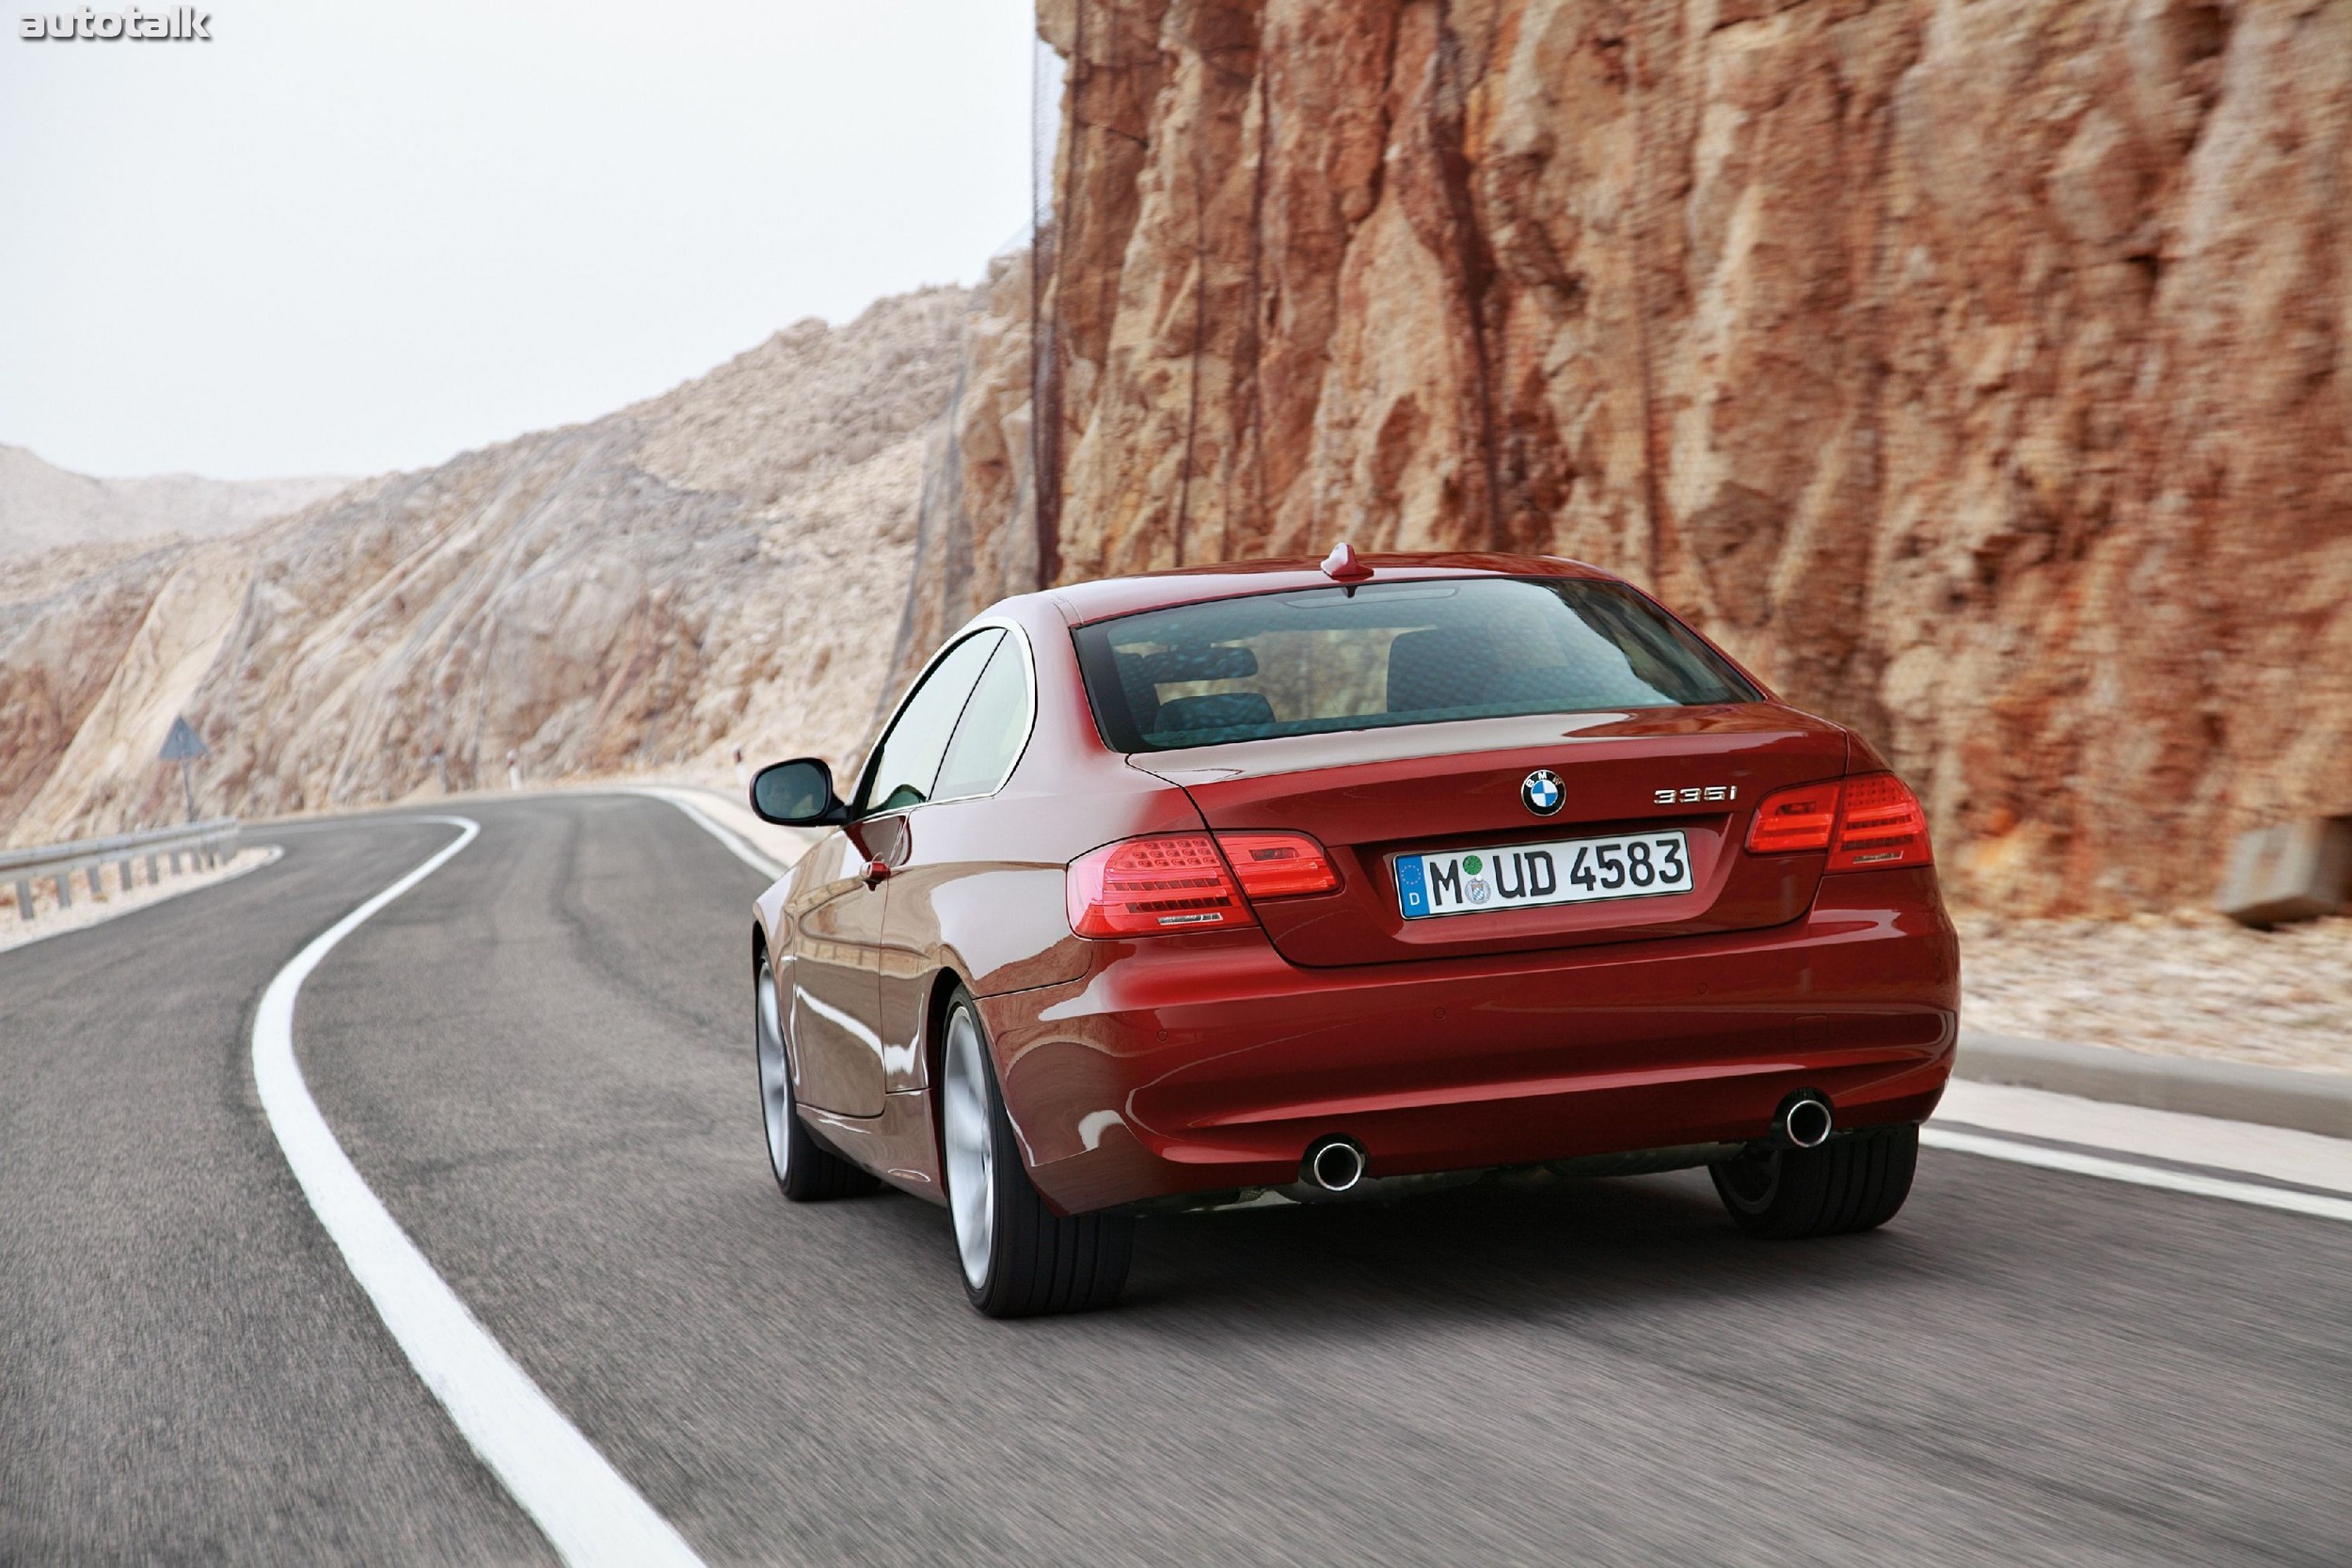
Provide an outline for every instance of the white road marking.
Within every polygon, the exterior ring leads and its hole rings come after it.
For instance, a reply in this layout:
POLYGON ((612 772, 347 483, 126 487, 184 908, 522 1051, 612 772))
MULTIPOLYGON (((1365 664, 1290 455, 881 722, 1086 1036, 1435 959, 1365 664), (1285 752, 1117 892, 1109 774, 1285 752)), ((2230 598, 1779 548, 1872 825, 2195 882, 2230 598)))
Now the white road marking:
POLYGON ((701 1560, 680 1536, 575 1428, 465 1307, 372 1192, 337 1141, 306 1087, 294 1052, 293 1021, 301 983, 344 937, 459 853, 480 833, 479 823, 459 816, 407 818, 460 828, 459 837, 314 939, 273 979, 262 999, 252 1036, 253 1071, 265 1117, 315 1213, 416 1371, 469 1442, 568 1564, 697 1565, 701 1560))
POLYGON ((787 867, 753 846, 739 834, 717 821, 683 792, 659 786, 645 786, 628 791, 665 801, 679 810, 746 864, 773 879, 783 876, 787 867))
POLYGON ((1956 1079, 1947 1085, 1935 1120, 1968 1124, 1956 1129, 2066 1143, 2102 1152, 2157 1159, 2226 1173, 2250 1175, 2352 1196, 2352 1141, 2311 1132, 2082 1098, 2037 1089, 1956 1079))
POLYGON ((1920 1130, 1923 1146, 1967 1153, 2069 1173, 2352 1223, 2352 1199, 2305 1193, 2152 1166, 1940 1128, 1931 1124, 1920 1130))

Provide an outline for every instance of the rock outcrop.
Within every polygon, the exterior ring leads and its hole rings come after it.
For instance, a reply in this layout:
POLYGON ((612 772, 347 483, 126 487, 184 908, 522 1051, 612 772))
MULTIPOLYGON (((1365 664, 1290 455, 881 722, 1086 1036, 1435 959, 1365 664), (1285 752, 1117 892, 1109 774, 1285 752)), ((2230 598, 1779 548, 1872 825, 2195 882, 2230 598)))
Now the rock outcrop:
POLYGON ((884 301, 845 327, 804 322, 699 380, 601 420, 465 454, 435 469, 369 481, 256 532, 135 553, 95 546, 0 570, 0 820, 15 844, 112 830, 177 813, 177 778, 152 761, 175 714, 186 711, 215 752, 198 773, 200 807, 258 815, 379 803, 424 791, 504 784, 510 749, 531 781, 656 770, 727 775, 732 752, 820 752, 845 761, 865 740, 909 573, 926 438, 952 390, 970 295, 944 288, 884 301))
POLYGON ((928 480, 921 563, 898 668, 997 593, 1104 572, 1324 548, 1502 548, 1572 554, 1625 572, 1687 612, 1795 701, 1861 726, 1928 797, 1955 888, 2020 911, 2117 910, 2201 896, 2232 834, 2275 818, 2352 810, 2352 2, 2318 0, 1044 0, 1041 30, 1071 65, 1032 377, 1026 278, 999 277, 928 480))

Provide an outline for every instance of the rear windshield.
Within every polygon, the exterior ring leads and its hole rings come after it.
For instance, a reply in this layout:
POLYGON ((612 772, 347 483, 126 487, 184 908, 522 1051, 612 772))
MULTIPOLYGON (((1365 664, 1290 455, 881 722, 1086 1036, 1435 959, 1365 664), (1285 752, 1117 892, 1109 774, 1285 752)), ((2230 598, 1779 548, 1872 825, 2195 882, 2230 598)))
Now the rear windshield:
POLYGON ((1106 741, 1121 752, 1152 752, 1279 736, 1489 717, 1749 702, 1761 696, 1717 655, 1639 596, 1616 584, 1589 580, 1480 578, 1363 585, 1223 599, 1140 613, 1083 627, 1074 634, 1091 702, 1106 741))

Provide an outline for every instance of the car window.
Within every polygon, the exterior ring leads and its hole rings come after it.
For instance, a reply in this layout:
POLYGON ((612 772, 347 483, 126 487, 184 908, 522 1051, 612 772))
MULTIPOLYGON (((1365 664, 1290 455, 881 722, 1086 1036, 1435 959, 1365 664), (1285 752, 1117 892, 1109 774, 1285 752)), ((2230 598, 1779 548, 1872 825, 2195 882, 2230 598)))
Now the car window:
POLYGON ((1032 718, 1025 661, 1015 637, 1003 638, 981 676, 951 740, 931 798, 943 800, 989 795, 1003 786, 1028 738, 1032 718))
POLYGON ((1759 694, 1708 648, 1637 594, 1614 583, 1575 579, 1475 578, 1373 584, 1208 600, 1118 618, 1078 629, 1076 641, 1090 701, 1106 741, 1121 752, 1148 752, 1296 735, 1512 715, 1750 702, 1759 694))
POLYGON ((940 659, 903 705, 877 750, 853 809, 860 816, 905 809, 930 800, 954 729, 990 657, 1004 638, 1003 630, 990 627, 959 643, 940 659))

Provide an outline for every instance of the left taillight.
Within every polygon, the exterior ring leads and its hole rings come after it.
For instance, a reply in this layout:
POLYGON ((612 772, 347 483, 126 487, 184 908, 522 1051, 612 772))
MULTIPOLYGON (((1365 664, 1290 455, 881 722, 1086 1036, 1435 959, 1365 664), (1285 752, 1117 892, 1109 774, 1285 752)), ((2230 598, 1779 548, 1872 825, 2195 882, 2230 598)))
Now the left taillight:
POLYGON ((1106 845, 1070 863, 1066 876, 1066 904, 1072 930, 1084 938, 1131 937, 1256 925, 1248 901, 1329 893, 1339 887, 1339 876, 1324 847, 1306 834, 1265 832, 1151 835, 1106 845))
POLYGON ((1070 864, 1066 877, 1067 908, 1072 930, 1083 937, 1123 937, 1255 924, 1233 875, 1210 834, 1158 835, 1120 841, 1091 851, 1070 864))
POLYGON ((1325 848, 1309 835, 1292 832, 1222 832, 1215 835, 1246 893, 1252 900, 1317 895, 1334 892, 1340 886, 1339 875, 1325 848))

